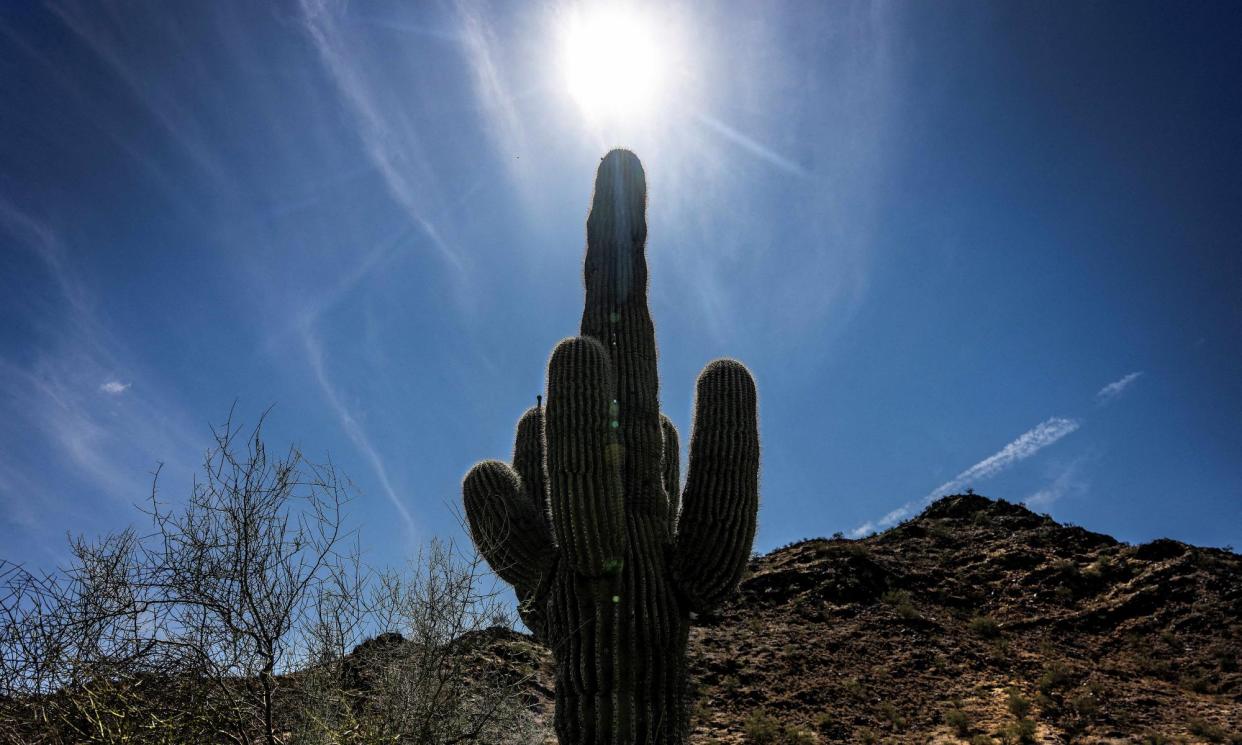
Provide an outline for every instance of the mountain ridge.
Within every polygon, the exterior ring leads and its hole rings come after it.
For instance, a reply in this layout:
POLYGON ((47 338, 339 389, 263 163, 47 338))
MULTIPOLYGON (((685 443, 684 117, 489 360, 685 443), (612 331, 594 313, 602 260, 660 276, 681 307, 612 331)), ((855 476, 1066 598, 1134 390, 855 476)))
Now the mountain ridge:
MULTIPOLYGON (((735 595, 717 612, 692 621, 689 663, 696 701, 692 719, 693 742, 767 744, 830 742, 947 743, 1242 743, 1242 557, 1226 549, 1201 548, 1164 538, 1132 547, 1106 535, 1041 516, 1020 505, 971 493, 945 496, 902 524, 863 539, 823 538, 801 540, 754 558, 735 595)), ((549 715, 550 656, 534 654, 529 703, 549 715)))

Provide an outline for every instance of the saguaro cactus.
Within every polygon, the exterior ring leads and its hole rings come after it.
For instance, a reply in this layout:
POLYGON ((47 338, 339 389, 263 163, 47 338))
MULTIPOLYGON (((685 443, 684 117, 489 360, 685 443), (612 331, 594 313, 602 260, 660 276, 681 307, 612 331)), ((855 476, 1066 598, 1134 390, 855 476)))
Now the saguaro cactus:
POLYGON ((493 569, 516 589, 526 623, 552 650, 556 663, 556 731, 562 745, 679 745, 688 739, 686 655, 690 613, 708 611, 733 590, 746 565, 757 523, 759 451, 755 384, 745 366, 733 360, 713 360, 699 375, 686 487, 680 490, 678 435, 672 423, 659 412, 656 344, 647 302, 645 175, 635 154, 615 149, 600 162, 587 228, 584 309, 579 336, 558 343, 548 366, 547 406, 531 408, 519 421, 512 465, 497 461, 482 461, 471 470, 463 484, 466 513, 475 542, 493 569))

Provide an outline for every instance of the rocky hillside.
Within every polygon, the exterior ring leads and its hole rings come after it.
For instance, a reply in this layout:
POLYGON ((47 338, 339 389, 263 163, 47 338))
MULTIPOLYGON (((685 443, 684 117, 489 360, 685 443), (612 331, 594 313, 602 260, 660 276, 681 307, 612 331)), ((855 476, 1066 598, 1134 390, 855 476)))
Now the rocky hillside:
MULTIPOLYGON (((695 741, 705 743, 889 742, 894 743, 1242 743, 1242 557, 1225 550, 1196 548, 1167 539, 1136 546, 1035 514, 1021 506, 971 494, 945 497, 904 525, 862 540, 822 539, 803 541, 754 559, 736 597, 718 614, 698 619, 691 633, 691 665, 699 699, 694 717, 695 741)), ((545 714, 550 713, 550 656, 519 637, 497 637, 493 656, 502 667, 519 657, 527 671, 536 668, 529 700, 545 714)))

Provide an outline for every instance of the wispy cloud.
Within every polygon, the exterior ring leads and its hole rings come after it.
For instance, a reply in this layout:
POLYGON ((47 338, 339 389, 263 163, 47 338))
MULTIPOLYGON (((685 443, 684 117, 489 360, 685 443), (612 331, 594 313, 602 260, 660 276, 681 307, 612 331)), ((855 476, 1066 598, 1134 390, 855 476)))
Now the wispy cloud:
POLYGON ((476 96, 489 116, 487 122, 499 154, 505 156, 504 160, 511 168, 521 161, 509 157, 522 151, 525 135, 521 117, 515 105, 510 86, 504 79, 502 63, 497 59, 499 47, 485 8, 481 8, 478 3, 461 1, 457 4, 461 27, 461 39, 473 72, 476 96))
POLYGON ((1081 476, 1082 466, 1087 459, 1078 458, 1061 468, 1059 472, 1049 484, 1028 496, 1023 502, 1027 507, 1036 510, 1045 511, 1055 503, 1065 496, 1072 493, 1080 493, 1086 491, 1087 485, 1081 476))
POLYGON ((100 385, 99 390, 107 394, 115 396, 123 393, 133 385, 129 383, 122 383, 116 380, 111 380, 100 385))
POLYGON ((384 113, 383 102, 387 99, 375 90, 371 79, 357 65, 358 54, 353 54, 338 24, 338 7, 319 0, 302 0, 303 21, 320 59, 358 125, 358 132, 368 156, 381 175, 390 195, 422 231, 429 242, 451 267, 460 272, 464 267, 460 256, 442 237, 434 224, 426 216, 426 196, 410 174, 429 174, 430 170, 418 140, 409 126, 396 126, 384 113))
POLYGON ((1081 426, 1080 420, 1058 417, 1052 417, 1024 433, 997 452, 963 471, 928 494, 923 501, 929 503, 938 497, 946 495, 974 483, 987 479, 1014 464, 1030 457, 1075 431, 1081 426))
POLYGON ((307 324, 302 330, 302 340, 307 357, 319 388, 335 414, 343 430, 370 465, 374 475, 385 495, 401 519, 409 535, 415 534, 414 521, 407 507, 393 487, 384 462, 358 418, 346 404, 327 373, 322 346, 312 328, 307 324))
POLYGON ((168 89, 162 93, 159 84, 153 85, 152 77, 143 75, 134 65, 126 50, 136 48, 125 35, 128 19, 120 13, 101 14, 94 3, 63 2, 50 5, 51 9, 71 31, 83 41, 125 86, 136 101, 141 104, 169 138, 178 145, 194 164, 218 183, 224 183, 227 178, 216 154, 206 143, 208 139, 200 134, 200 119, 190 115, 178 101, 176 89, 168 89))
POLYGON ((699 122, 731 143, 787 173, 798 176, 805 177, 809 176, 808 172, 798 164, 767 146, 719 120, 706 114, 695 113, 694 118, 699 122))
POLYGON ((1017 463, 1027 459, 1077 430, 1082 425, 1079 420, 1060 417, 1053 417, 1026 431, 997 452, 962 471, 952 479, 942 484, 920 500, 912 500, 893 510, 878 520, 867 521, 850 532, 852 536, 859 537, 893 525, 938 498, 958 491, 967 486, 987 479, 1017 463))
POLYGON ((50 222, 35 217, 0 197, 0 241, 38 258, 43 275, 36 280, 39 288, 23 306, 27 322, 42 330, 40 340, 20 359, 0 359, 0 387, 9 394, 0 399, 0 416, 13 425, 0 439, 0 505, 27 525, 80 513, 98 521, 105 497, 116 507, 142 501, 151 490, 151 471, 160 462, 167 463, 166 473, 173 478, 188 477, 205 438, 199 438, 176 400, 160 393, 160 386, 144 373, 144 367, 96 313, 90 288, 75 270, 68 249, 50 222), (119 368, 134 376, 129 383, 114 377, 119 368), (143 379, 141 396, 132 380, 143 379))
POLYGON ((1135 371, 1128 374, 1117 380, 1106 385, 1097 392, 1096 398, 1098 405, 1105 405, 1115 400, 1123 394, 1137 379, 1143 375, 1143 371, 1135 371))

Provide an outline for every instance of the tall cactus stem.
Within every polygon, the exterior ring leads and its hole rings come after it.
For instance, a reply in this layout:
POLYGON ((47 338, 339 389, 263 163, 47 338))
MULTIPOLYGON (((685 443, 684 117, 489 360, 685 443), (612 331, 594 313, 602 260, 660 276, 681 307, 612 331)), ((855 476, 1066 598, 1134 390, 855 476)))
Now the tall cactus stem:
POLYGON ((552 649, 556 664, 556 731, 561 745, 685 745, 689 732, 686 659, 690 613, 709 610, 723 601, 739 581, 753 542, 758 504, 759 450, 756 389, 748 369, 732 359, 709 363, 698 379, 686 485, 680 487, 679 436, 671 420, 660 412, 655 333, 647 304, 646 179, 636 155, 616 149, 600 161, 588 223, 584 267, 585 300, 579 335, 559 342, 548 361, 547 406, 541 398, 518 421, 512 466, 494 460, 478 463, 462 483, 467 517, 476 546, 501 578, 515 585, 524 621, 552 649))

